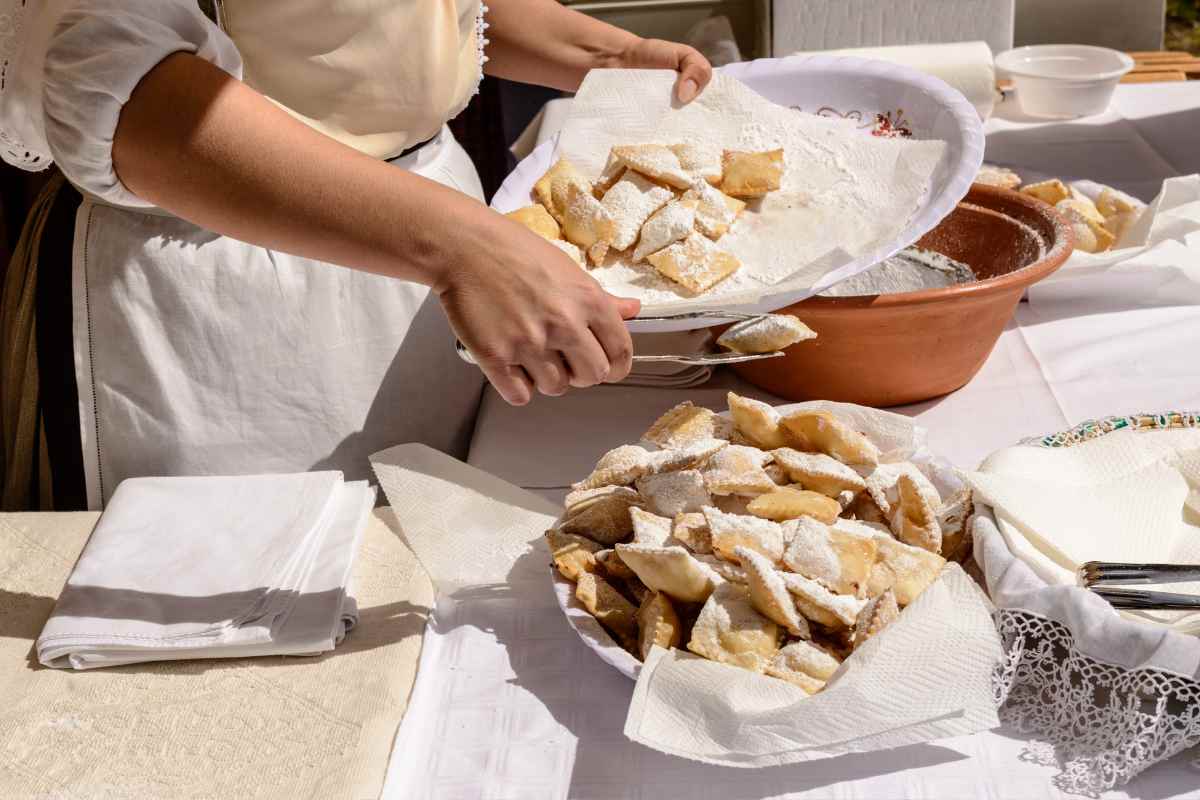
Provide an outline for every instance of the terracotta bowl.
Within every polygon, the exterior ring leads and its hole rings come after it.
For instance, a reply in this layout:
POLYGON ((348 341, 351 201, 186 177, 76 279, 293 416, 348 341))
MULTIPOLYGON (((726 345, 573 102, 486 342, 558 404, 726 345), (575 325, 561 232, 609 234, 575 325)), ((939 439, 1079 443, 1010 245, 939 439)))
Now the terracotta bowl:
POLYGON ((971 284, 900 294, 837 298, 813 297, 778 311, 796 315, 819 334, 817 339, 788 348, 785 357, 741 364, 733 367, 745 380, 782 398, 797 400, 824 399, 881 407, 908 404, 944 395, 965 385, 983 365, 1026 288, 1058 269, 1074 248, 1070 228, 1051 206, 1015 191, 975 184, 953 212, 916 244, 970 265, 981 280, 971 284))

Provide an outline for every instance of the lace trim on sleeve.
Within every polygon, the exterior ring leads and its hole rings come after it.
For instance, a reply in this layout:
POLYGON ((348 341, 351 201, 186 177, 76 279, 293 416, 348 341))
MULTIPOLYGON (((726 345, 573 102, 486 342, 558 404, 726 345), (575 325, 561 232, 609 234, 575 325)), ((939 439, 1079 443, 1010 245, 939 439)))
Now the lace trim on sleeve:
MULTIPOLYGON (((28 0, 0 0, 0 107, 5 103, 5 94, 13 86, 12 74, 21 52, 21 37, 27 11, 28 0)), ((49 153, 35 149, 21 141, 16 134, 4 127, 0 117, 0 158, 11 165, 30 171, 39 171, 47 168, 53 163, 49 153)))
POLYGON ((489 9, 487 5, 481 2, 476 20, 476 39, 480 72, 472 96, 479 94, 483 76, 483 69, 485 64, 489 59, 485 52, 486 48, 490 41, 485 35, 485 31, 490 27, 489 23, 485 20, 485 16, 489 9))

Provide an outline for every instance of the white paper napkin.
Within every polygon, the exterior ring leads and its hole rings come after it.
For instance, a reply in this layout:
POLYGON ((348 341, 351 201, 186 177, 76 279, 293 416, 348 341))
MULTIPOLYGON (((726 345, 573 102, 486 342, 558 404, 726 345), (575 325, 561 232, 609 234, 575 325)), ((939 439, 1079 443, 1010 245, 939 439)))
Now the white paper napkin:
POLYGON ((282 654, 310 654, 331 649, 353 623, 357 613, 347 591, 350 570, 375 494, 365 482, 344 483, 339 471, 284 475, 129 479, 119 486, 85 548, 37 642, 38 659, 47 666, 83 669, 144 661, 282 654))
POLYGON ((820 693, 810 697, 798 687, 679 651, 656 649, 641 670, 624 732, 632 739, 668 753, 708 763, 744 767, 772 766, 911 744, 984 730, 998 725, 990 677, 1000 655, 1000 645, 983 591, 955 564, 949 564, 940 579, 923 592, 882 635, 872 639, 854 653, 820 693))
MULTIPOLYGON (((1194 468, 1200 454, 1200 430, 1139 431, 1126 429, 1067 448, 1012 447, 991 455, 969 479, 979 500, 994 509, 997 527, 1014 555, 1026 563, 1040 579, 1052 585, 1073 585, 1077 567, 1089 560, 1147 563, 1200 563, 1200 515, 1188 509, 1188 499, 1200 486, 1200 473, 1194 468)), ((1129 617, 1164 624, 1185 631, 1200 630, 1200 612, 1124 612, 1129 617)), ((1200 592, 1200 583, 1162 587, 1174 591, 1200 592)))

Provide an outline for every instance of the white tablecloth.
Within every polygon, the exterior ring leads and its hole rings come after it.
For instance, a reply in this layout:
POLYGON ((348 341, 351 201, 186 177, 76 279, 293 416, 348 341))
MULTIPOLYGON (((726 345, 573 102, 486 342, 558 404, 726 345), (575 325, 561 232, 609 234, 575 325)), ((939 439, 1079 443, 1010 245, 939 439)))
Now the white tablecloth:
MULTIPOLYGON (((402 727, 387 786, 386 797, 655 798, 663 797, 726 798, 1059 798, 1045 748, 1005 729, 877 754, 845 757, 780 769, 748 771, 706 767, 651 751, 627 741, 621 731, 632 683, 601 663, 573 636, 553 604, 548 575, 542 601, 517 607, 499 590, 486 597, 443 599, 432 618, 412 703, 402 727)), ((1061 430, 1087 417, 1144 410, 1200 410, 1200 309, 1160 308, 1135 311, 1137 323, 1106 349, 1106 314, 1074 315, 1070 299, 1050 295, 1021 306, 979 375, 956 394, 901 409, 929 428, 931 447, 957 464, 973 467, 984 455, 1025 437, 1061 430)), ((988 158, 1028 171, 1107 182, 1150 200, 1165 176, 1200 171, 1200 147, 1194 146, 1200 121, 1200 83, 1120 86, 1110 113, 1079 122, 1044 124, 1010 118, 989 120, 988 158)), ((606 387, 556 398, 537 398, 528 408, 512 409, 489 391, 478 419, 470 463, 556 501, 605 449, 635 439, 660 412, 683 399, 720 409, 729 389, 765 398, 729 373, 719 373, 709 385, 687 391, 606 387)), ((1111 797, 1200 798, 1200 771, 1180 757, 1151 769, 1111 797)), ((566 102, 556 101, 546 108, 542 138, 562 119, 566 102)))

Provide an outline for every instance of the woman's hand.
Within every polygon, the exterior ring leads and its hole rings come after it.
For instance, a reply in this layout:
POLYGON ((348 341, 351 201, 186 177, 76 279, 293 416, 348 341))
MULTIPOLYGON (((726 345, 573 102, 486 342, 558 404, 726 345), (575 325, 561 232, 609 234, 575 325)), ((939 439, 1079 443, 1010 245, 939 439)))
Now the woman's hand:
POLYGON ((612 296, 564 253, 518 224, 492 213, 491 219, 463 232, 463 246, 443 282, 435 287, 454 330, 504 399, 515 406, 529 402, 534 387, 543 394, 555 396, 565 393, 569 386, 582 387, 624 379, 631 367, 632 343, 623 319, 636 316, 641 303, 612 296))
POLYGON ((670 69, 679 73, 674 92, 680 102, 689 103, 709 82, 713 70, 706 58, 693 48, 685 45, 656 39, 646 39, 562 5, 556 0, 489 0, 489 35, 487 74, 522 82, 547 86, 575 92, 589 70, 600 68, 627 68, 670 69))
POLYGON ((679 73, 675 86, 675 94, 680 103, 688 103, 706 87, 712 76, 712 66, 700 52, 689 46, 664 40, 639 38, 624 53, 621 65, 629 68, 670 69, 679 73))

